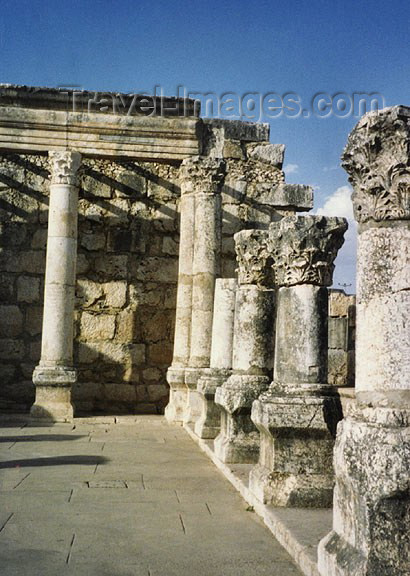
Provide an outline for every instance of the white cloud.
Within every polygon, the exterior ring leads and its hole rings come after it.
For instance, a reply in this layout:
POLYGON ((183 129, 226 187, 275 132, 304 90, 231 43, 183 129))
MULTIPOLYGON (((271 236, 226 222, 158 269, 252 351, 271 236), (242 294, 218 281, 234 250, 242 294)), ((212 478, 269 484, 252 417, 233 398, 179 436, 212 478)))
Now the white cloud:
POLYGON ((346 218, 350 221, 354 221, 353 208, 351 197, 352 189, 348 186, 341 186, 334 193, 328 196, 323 206, 316 211, 317 215, 334 216, 341 216, 346 218))
POLYGON ((287 175, 298 172, 299 168, 299 165, 290 163, 284 166, 284 171, 286 175, 287 175))
POLYGON ((338 216, 345 217, 348 221, 349 227, 345 235, 345 242, 340 250, 335 263, 336 264, 333 287, 340 288, 342 284, 352 284, 345 290, 348 292, 355 292, 356 259, 357 243, 357 226, 353 214, 353 207, 351 199, 352 189, 348 186, 341 186, 334 193, 327 197, 322 207, 318 208, 315 213, 319 215, 330 216, 338 216))

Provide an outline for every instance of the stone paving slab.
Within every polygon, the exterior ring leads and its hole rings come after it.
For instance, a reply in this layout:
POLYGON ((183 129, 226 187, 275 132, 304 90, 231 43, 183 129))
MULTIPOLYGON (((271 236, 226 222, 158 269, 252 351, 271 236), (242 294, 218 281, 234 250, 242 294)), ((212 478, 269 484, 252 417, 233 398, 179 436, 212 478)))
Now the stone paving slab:
POLYGON ((138 417, 76 419, 73 424, 31 425, 23 420, 0 422, 0 576, 204 576, 297 576, 301 574, 286 552, 274 539, 257 515, 247 510, 247 504, 199 449, 184 430, 167 424, 162 417, 138 417))

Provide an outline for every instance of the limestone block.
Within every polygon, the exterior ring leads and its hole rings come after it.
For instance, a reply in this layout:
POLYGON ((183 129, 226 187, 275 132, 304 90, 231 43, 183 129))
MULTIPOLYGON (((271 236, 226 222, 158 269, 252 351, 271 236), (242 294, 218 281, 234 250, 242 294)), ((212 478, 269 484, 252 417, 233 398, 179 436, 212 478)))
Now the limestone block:
POLYGON ((136 312, 132 310, 126 309, 117 314, 116 321, 116 327, 115 340, 119 342, 125 342, 123 343, 131 342, 135 339, 136 333, 136 320, 137 322, 136 312))
POLYGON ((90 268, 90 264, 87 257, 84 253, 79 253, 77 254, 76 265, 76 269, 77 275, 82 275, 86 274, 89 270, 90 268))
MULTIPOLYGON (((15 299, 14 294, 14 282, 15 276, 11 274, 7 274, 2 271, 0 278, 0 301, 4 303, 10 302, 14 302, 15 299)), ((1 248, 0 250, 0 257, 1 255, 1 248)))
POLYGON ((78 361, 82 364, 88 364, 93 363, 97 360, 99 352, 98 347, 95 343, 83 342, 78 342, 78 361))
POLYGON ((40 228, 42 229, 37 229, 33 234, 31 242, 31 248, 35 250, 44 250, 46 249, 47 241, 47 229, 45 228, 40 228))
POLYGON ((20 276, 17 280, 17 300, 20 302, 25 302, 30 303, 38 301, 40 298, 40 279, 35 277, 29 276, 20 276))
POLYGON ((173 343, 167 340, 168 341, 161 341, 157 343, 150 343, 147 348, 148 360, 149 363, 155 365, 160 365, 169 366, 172 361, 173 343))
POLYGON ((26 194, 22 194, 19 190, 8 189, 4 190, 0 190, 0 199, 2 208, 0 210, 0 222, 9 222, 34 223, 38 222, 39 212, 39 206, 37 201, 26 194))
POLYGON ((134 276, 137 281, 147 282, 162 282, 167 283, 172 282, 176 282, 177 278, 178 262, 176 259, 153 257, 148 257, 141 260, 137 263, 132 262, 131 267, 134 276))
POLYGON ((77 280, 76 293, 77 297, 81 300, 82 306, 87 308, 88 307, 99 305, 103 297, 103 290, 102 285, 94 281, 82 278, 77 280))
MULTIPOLYGON (((344 350, 336 349, 329 349, 328 354, 328 383, 333 386, 343 386, 348 385, 349 368, 348 363, 348 354, 344 350)), ((350 374, 350 379, 352 376, 350 374)))
POLYGON ((347 351, 348 345, 348 321, 347 317, 329 317, 328 322, 328 344, 329 348, 334 349, 339 349, 347 351))
POLYGON ((91 314, 84 311, 81 317, 81 337, 87 340, 93 341, 104 340, 108 340, 114 338, 115 328, 115 316, 113 315, 91 314))
POLYGON ((18 306, 12 305, 0 305, 0 337, 5 337, 12 338, 17 336, 21 334, 23 326, 23 316, 18 306))
POLYGON ((87 251, 96 251, 104 249, 105 245, 105 236, 104 232, 98 232, 92 231, 94 232, 84 232, 79 235, 79 240, 80 246, 84 247, 87 251))
POLYGON ((81 187, 84 192, 89 195, 98 197, 107 198, 111 198, 111 187, 103 182, 102 181, 101 174, 97 173, 90 174, 91 171, 87 171, 89 175, 84 175, 81 179, 81 187))
POLYGON ((227 140, 225 139, 223 147, 223 157, 226 158, 244 159, 245 155, 241 145, 241 142, 236 140, 227 140))
POLYGON ((128 227, 124 229, 116 227, 112 227, 108 232, 107 247, 107 252, 128 252, 132 249, 133 239, 132 231, 128 227))
POLYGON ((147 394, 149 401, 156 402, 162 399, 168 399, 169 389, 165 384, 149 384, 147 387, 147 394))
POLYGON ((41 354, 41 348, 42 344, 40 340, 38 340, 30 342, 29 351, 29 359, 34 362, 38 362, 40 358, 41 354))
POLYGON ((44 252, 45 251, 36 250, 34 251, 26 251, 21 253, 20 258, 20 266, 21 270, 27 273, 39 274, 43 274, 45 271, 46 258, 44 252))
POLYGON ((160 370, 157 368, 148 368, 144 370, 143 370, 142 374, 144 382, 150 382, 148 381, 158 382, 161 378, 162 375, 160 370))
POLYGON ((125 281, 119 281, 117 282, 112 282, 104 283, 102 286, 105 297, 105 305, 111 308, 122 308, 126 304, 127 284, 125 281))
POLYGON ((118 278, 126 278, 128 271, 128 255, 105 255, 103 256, 98 256, 95 260, 95 272, 102 274, 106 277, 108 276, 118 278))
POLYGON ((341 290, 329 290, 329 316, 334 317, 346 317, 350 316, 352 312, 352 308, 355 308, 356 299, 355 295, 347 295, 341 290))
POLYGON ((171 255, 173 256, 178 255, 179 249, 179 245, 175 240, 174 238, 169 236, 165 236, 163 239, 162 244, 162 253, 165 254, 171 255))
POLYGON ((249 156, 278 167, 278 168, 282 168, 284 158, 285 150, 285 145, 281 144, 273 144, 266 142, 259 144, 251 144, 247 146, 247 151, 249 156))

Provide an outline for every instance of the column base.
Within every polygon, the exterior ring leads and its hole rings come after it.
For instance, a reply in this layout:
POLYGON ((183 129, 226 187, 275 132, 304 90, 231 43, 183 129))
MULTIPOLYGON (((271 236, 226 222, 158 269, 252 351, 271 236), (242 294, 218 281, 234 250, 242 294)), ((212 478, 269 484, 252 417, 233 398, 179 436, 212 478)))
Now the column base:
POLYGON ((337 423, 341 418, 340 402, 336 397, 302 396, 275 396, 270 390, 253 403, 251 418, 260 433, 260 455, 258 464, 250 473, 250 489, 262 503, 280 507, 331 507, 333 498, 334 475, 332 462, 335 430, 337 423))
POLYGON ((215 395, 215 403, 221 407, 221 430, 214 442, 215 453, 222 462, 229 463, 253 463, 258 461, 259 449, 259 434, 250 416, 252 403, 269 384, 269 377, 261 375, 233 374, 221 387, 217 388, 215 395))
POLYGON ((61 366, 53 367, 43 367, 41 365, 35 368, 33 375, 33 381, 36 387, 36 391, 35 402, 31 408, 30 413, 32 418, 45 421, 58 422, 73 422, 74 408, 71 399, 71 387, 77 380, 77 375, 76 370, 71 367, 65 367, 61 366))
POLYGON ((183 424, 188 395, 188 390, 185 383, 185 368, 176 368, 170 367, 167 372, 167 380, 170 387, 170 397, 169 402, 165 409, 165 417, 168 422, 183 424))
POLYGON ((201 414, 195 425, 195 432, 199 438, 206 439, 214 439, 219 434, 221 427, 221 411, 220 407, 216 405, 214 401, 216 389, 224 383, 232 372, 228 370, 213 369, 211 368, 199 379, 197 391, 201 399, 202 405, 201 414))
POLYGON ((351 412, 339 426, 335 449, 336 482, 334 500, 333 531, 320 542, 318 568, 322 576, 397 576, 410 575, 410 531, 410 410, 375 408, 352 408, 351 412))
POLYGON ((202 399, 200 394, 197 389, 198 381, 207 369, 205 368, 187 368, 185 371, 185 382, 188 393, 187 394, 187 401, 183 421, 186 424, 195 424, 198 419, 200 418, 202 410, 202 399))

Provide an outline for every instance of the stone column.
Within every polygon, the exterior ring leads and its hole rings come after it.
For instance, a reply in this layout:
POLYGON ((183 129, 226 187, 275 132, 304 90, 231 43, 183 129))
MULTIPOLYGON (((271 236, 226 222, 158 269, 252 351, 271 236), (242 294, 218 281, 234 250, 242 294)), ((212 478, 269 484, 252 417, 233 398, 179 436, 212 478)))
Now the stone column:
POLYGON ((221 234, 222 221, 221 190, 225 173, 225 162, 220 159, 204 157, 199 157, 191 160, 193 166, 191 177, 195 190, 195 221, 192 286, 192 308, 189 363, 185 371, 185 381, 188 391, 188 397, 184 417, 184 423, 194 422, 201 416, 201 396, 197 390, 198 381, 204 370, 209 368, 210 364, 215 281, 220 272, 221 234))
POLYGON ((73 365, 73 322, 76 270, 78 198, 77 172, 81 162, 81 156, 78 152, 66 151, 62 152, 50 152, 51 177, 45 283, 44 308, 42 338, 41 359, 33 374, 33 381, 36 387, 36 395, 35 402, 31 409, 32 416, 53 421, 70 421, 73 417, 73 407, 71 401, 71 387, 76 381, 76 371, 73 365))
POLYGON ((195 189, 191 174, 191 158, 182 161, 180 172, 180 183, 181 189, 180 212, 179 272, 178 277, 176 313, 173 358, 172 364, 167 373, 167 380, 170 386, 170 399, 164 414, 169 422, 182 422, 187 404, 188 390, 185 383, 185 370, 189 363, 190 351, 190 342, 192 307, 192 285, 195 211, 195 189))
POLYGON ((215 285, 215 292, 212 331, 212 342, 210 364, 210 368, 206 370, 198 382, 198 391, 202 404, 201 417, 195 422, 195 432, 200 438, 209 439, 215 438, 220 430, 220 410, 214 401, 216 389, 229 377, 232 366, 233 338, 235 302, 237 283, 236 279, 217 279, 215 285))
POLYGON ((167 375, 168 382, 170 386, 170 400, 165 412, 168 421, 179 422, 190 421, 192 412, 196 406, 196 389, 199 376, 197 368, 204 367, 209 368, 213 306, 214 284, 216 275, 219 271, 221 212, 220 188, 224 174, 225 166, 222 160, 205 157, 196 156, 185 159, 181 165, 180 177, 181 191, 179 269, 173 361, 167 375))
POLYGON ((233 373, 225 383, 216 390, 215 401, 221 408, 221 431, 214 443, 215 454, 224 462, 257 462, 259 447, 259 435, 250 417, 252 403, 269 385, 273 363, 274 295, 271 262, 266 249, 267 232, 260 230, 241 231, 235 235, 235 241, 238 263, 238 277, 239 285, 236 295, 233 349, 233 373))
POLYGON ((409 327, 410 307, 410 107, 394 107, 364 116, 350 135, 342 160, 354 189, 352 198, 359 229, 357 276, 356 405, 351 405, 346 417, 338 427, 334 458, 336 481, 334 498, 333 531, 319 544, 319 571, 324 576, 404 576, 410 574, 410 335, 409 327))
POLYGON ((274 262, 275 282, 278 287, 274 373, 274 379, 268 390, 253 403, 251 419, 260 432, 260 460, 250 473, 250 489, 262 502, 276 506, 318 507, 331 505, 333 490, 332 454, 337 422, 341 417, 340 403, 327 382, 327 348, 328 286, 332 284, 333 262, 343 242, 343 235, 347 227, 346 219, 318 216, 289 216, 270 226, 268 245, 274 262))

